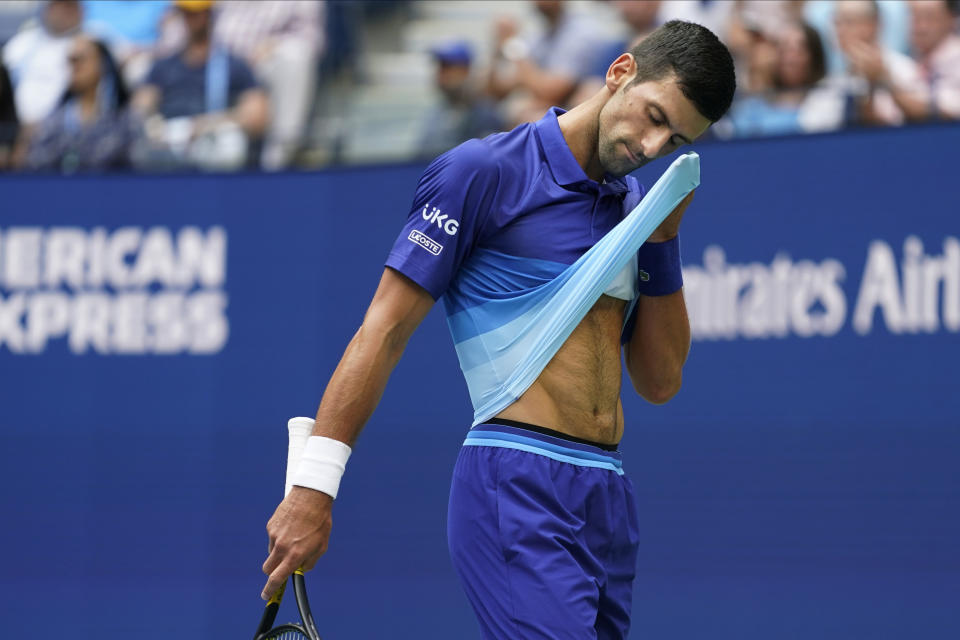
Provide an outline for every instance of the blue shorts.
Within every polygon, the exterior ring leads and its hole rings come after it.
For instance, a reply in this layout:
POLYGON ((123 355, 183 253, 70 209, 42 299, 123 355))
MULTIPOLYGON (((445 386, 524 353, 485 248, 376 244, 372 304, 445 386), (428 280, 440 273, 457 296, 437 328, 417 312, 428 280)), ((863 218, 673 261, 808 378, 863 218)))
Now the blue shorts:
POLYGON ((632 485, 623 473, 619 452, 513 426, 487 423, 471 429, 455 465, 448 512, 448 542, 453 562, 480 623, 483 637, 509 640, 532 639, 607 639, 627 637, 637 556, 638 520, 632 485))

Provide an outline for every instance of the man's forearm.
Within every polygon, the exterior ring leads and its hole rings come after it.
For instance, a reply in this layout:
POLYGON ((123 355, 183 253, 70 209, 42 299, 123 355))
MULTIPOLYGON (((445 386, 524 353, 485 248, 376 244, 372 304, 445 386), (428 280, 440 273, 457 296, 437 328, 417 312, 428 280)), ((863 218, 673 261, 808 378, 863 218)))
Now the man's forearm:
POLYGON ((406 341, 390 337, 389 333, 367 327, 361 327, 351 340, 325 391, 316 416, 316 423, 313 434, 333 438, 344 442, 352 447, 379 402, 391 373, 402 354, 406 341))
POLYGON ((328 384, 318 410, 313 434, 337 439, 352 447, 360 432, 379 402, 390 375, 400 358, 410 337, 431 308, 433 301, 429 294, 404 276, 388 268, 384 272, 373 300, 364 317, 363 324, 352 338, 328 384))
POLYGON ((576 79, 564 74, 548 72, 540 68, 530 60, 525 59, 517 63, 520 84, 530 91, 535 97, 543 102, 551 104, 560 104, 571 94, 576 87, 576 79))
POLYGON ((679 391, 682 380, 682 368, 690 350, 690 328, 682 289, 669 295, 652 297, 641 296, 637 303, 637 316, 632 338, 625 348, 625 357, 629 375, 637 393, 652 403, 661 404, 669 400, 679 391))

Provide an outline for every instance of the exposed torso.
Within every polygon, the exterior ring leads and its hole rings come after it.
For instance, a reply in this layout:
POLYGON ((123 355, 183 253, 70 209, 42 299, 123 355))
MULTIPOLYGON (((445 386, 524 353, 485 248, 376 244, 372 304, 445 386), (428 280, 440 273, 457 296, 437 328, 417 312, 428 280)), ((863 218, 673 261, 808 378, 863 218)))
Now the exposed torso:
POLYGON ((525 422, 562 432, 575 437, 606 444, 616 444, 623 434, 623 415, 620 393, 621 376, 620 335, 626 301, 603 295, 583 319, 536 380, 516 402, 499 413, 497 417, 525 422))
MULTIPOLYGON (((606 295, 600 297, 554 354, 556 333, 569 331, 564 313, 578 313, 580 296, 595 296, 586 279, 573 277, 586 267, 579 261, 610 232, 639 201, 644 191, 633 177, 605 176, 601 183, 588 178, 568 148, 553 111, 537 123, 459 146, 434 161, 422 177, 408 220, 386 262, 437 297, 443 296, 447 319, 478 423, 495 416, 529 423, 593 441, 615 444, 622 432, 620 336, 626 302, 606 295)), ((621 298, 632 298, 633 284, 607 289, 621 298)))

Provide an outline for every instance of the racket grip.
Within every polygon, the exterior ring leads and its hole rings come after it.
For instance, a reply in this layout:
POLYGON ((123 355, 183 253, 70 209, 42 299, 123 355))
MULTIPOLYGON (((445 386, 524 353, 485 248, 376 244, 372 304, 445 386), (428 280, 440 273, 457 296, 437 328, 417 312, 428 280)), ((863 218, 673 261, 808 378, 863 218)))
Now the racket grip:
POLYGON ((289 434, 286 473, 285 496, 289 493, 292 487, 292 479, 300 460, 301 455, 313 430, 314 422, 313 418, 301 417, 293 417, 288 422, 288 436, 289 434))

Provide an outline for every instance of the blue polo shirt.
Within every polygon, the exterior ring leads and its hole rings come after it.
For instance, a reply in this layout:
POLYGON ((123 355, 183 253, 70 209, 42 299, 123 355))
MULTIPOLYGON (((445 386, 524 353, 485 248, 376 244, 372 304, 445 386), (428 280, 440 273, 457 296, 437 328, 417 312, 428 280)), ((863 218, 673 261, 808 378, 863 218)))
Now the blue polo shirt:
POLYGON ((426 289, 436 299, 443 298, 449 326, 474 405, 476 422, 489 418, 516 399, 527 386, 509 384, 519 367, 530 366, 537 376, 552 356, 536 345, 543 323, 536 319, 570 267, 622 220, 644 194, 635 178, 607 176, 601 184, 589 179, 576 161, 562 134, 556 117, 564 112, 554 107, 538 122, 519 126, 512 131, 466 142, 433 160, 420 179, 407 221, 385 263, 426 289))
POLYGON ((407 221, 385 264, 400 272, 427 290, 436 299, 443 297, 449 314, 536 286, 557 276, 615 226, 643 195, 642 189, 634 177, 616 178, 608 175, 602 184, 588 178, 572 154, 562 134, 556 117, 564 111, 554 107, 538 122, 521 125, 511 131, 468 141, 433 160, 421 177, 407 221))
POLYGON ((205 64, 194 66, 189 65, 183 58, 183 51, 156 61, 143 84, 155 86, 160 90, 160 101, 157 107, 158 112, 165 118, 174 118, 192 116, 233 107, 243 93, 259 86, 250 67, 240 58, 223 52, 220 54, 226 56, 224 74, 219 80, 222 85, 213 90, 216 96, 211 96, 207 84, 216 76, 212 74, 209 67, 213 62, 213 57, 205 64), (211 97, 215 97, 223 104, 217 105, 209 104, 211 97))

